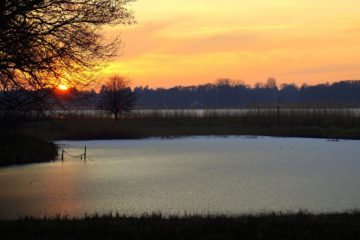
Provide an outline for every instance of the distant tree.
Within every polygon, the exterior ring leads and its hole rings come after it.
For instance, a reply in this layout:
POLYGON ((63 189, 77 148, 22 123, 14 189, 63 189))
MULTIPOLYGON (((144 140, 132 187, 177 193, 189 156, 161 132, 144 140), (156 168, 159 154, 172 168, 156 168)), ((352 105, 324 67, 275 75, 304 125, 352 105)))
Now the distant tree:
POLYGON ((297 86, 294 84, 290 84, 284 83, 282 84, 281 84, 279 92, 279 97, 278 99, 280 103, 294 104, 294 103, 298 101, 299 90, 297 86))
POLYGON ((275 78, 269 77, 271 78, 268 78, 265 84, 265 88, 270 89, 277 89, 277 83, 275 78))
POLYGON ((0 7, 0 105, 9 104, 10 108, 27 108, 35 104, 46 108, 46 98, 53 88, 62 83, 72 86, 88 85, 90 79, 87 73, 91 72, 102 63, 115 55, 120 41, 115 39, 109 41, 105 40, 100 31, 102 26, 108 24, 129 24, 134 22, 133 13, 125 8, 125 4, 134 0, 1 0, 0 7), (21 102, 17 99, 21 94, 21 102))
POLYGON ((100 94, 100 100, 98 108, 109 112, 109 113, 113 114, 116 120, 119 120, 119 115, 125 112, 129 112, 135 106, 136 96, 129 86, 130 81, 126 77, 114 75, 102 87, 100 94))
POLYGON ((239 79, 241 80, 236 80, 232 81, 232 86, 235 87, 233 86, 237 87, 235 86, 240 87, 245 87, 246 86, 244 80, 239 79))
POLYGON ((265 88, 265 84, 261 82, 257 82, 256 84, 255 82, 255 89, 260 89, 265 88))
POLYGON ((332 107, 339 106, 356 107, 360 106, 360 81, 343 81, 331 84, 320 84, 313 86, 304 85, 300 87, 294 84, 282 84, 279 88, 274 80, 263 83, 258 83, 253 87, 243 84, 220 85, 216 84, 206 84, 188 87, 180 86, 168 89, 157 89, 136 87, 135 91, 139 97, 138 102, 138 106, 145 108, 185 108, 192 107, 215 108, 235 108, 258 107, 302 106, 307 107, 319 106, 332 107))
POLYGON ((218 79, 216 83, 217 86, 222 87, 227 87, 231 86, 231 80, 229 79, 218 79))

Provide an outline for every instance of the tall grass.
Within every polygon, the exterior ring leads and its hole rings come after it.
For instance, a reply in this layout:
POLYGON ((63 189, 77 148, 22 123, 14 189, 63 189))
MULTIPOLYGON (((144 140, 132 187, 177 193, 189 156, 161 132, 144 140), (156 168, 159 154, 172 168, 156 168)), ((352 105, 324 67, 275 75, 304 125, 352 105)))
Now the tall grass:
POLYGON ((165 239, 185 239, 189 240, 196 239, 264 239, 321 240, 349 240, 360 239, 360 214, 357 210, 352 212, 338 213, 310 214, 306 212, 290 213, 267 213, 255 215, 212 215, 202 216, 198 215, 188 216, 164 216, 160 214, 153 214, 138 216, 106 215, 102 216, 96 215, 86 217, 82 219, 72 219, 59 217, 38 219, 28 218, 12 221, 0 220, 0 239, 5 240, 10 239, 14 240, 19 239, 85 239, 89 240, 94 239, 154 239, 158 240, 165 239))
POLYGON ((58 151, 57 147, 54 143, 43 140, 37 137, 21 134, 14 132, 3 132, 0 135, 0 167, 5 166, 19 164, 24 164, 40 162, 44 162, 53 161, 57 155, 58 151))
MULTIPOLYGON (((144 109, 134 110, 131 112, 123 114, 123 117, 135 116, 140 117, 149 117, 153 118, 158 117, 197 117, 222 116, 239 116, 251 114, 259 114, 279 112, 281 114, 293 113, 306 114, 306 113, 310 114, 329 113, 341 115, 341 114, 350 115, 360 115, 360 108, 303 108, 299 107, 287 108, 279 108, 273 107, 271 108, 260 108, 238 109, 144 109)), ((105 111, 99 110, 60 110, 58 111, 49 112, 47 115, 52 116, 58 119, 86 119, 88 120, 113 119, 113 116, 105 111)))
POLYGON ((360 139, 360 115, 351 110, 325 109, 278 109, 255 109, 243 111, 224 110, 220 112, 212 110, 205 110, 199 113, 186 110, 166 111, 153 111, 147 114, 134 114, 124 115, 120 120, 116 121, 108 117, 100 118, 87 117, 83 116, 61 118, 50 121, 38 121, 28 122, 22 126, 23 131, 29 134, 42 138, 54 140, 61 139, 110 139, 160 137, 167 137, 197 135, 258 135, 281 136, 315 137, 332 138, 343 138, 360 139))

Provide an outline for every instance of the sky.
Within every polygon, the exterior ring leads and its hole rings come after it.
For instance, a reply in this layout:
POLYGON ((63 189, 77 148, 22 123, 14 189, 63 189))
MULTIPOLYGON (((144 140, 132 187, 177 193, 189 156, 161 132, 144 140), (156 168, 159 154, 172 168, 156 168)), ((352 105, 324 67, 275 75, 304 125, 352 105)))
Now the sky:
POLYGON ((118 56, 103 71, 105 75, 120 74, 131 78, 133 86, 168 87, 181 85, 185 86, 203 84, 225 78, 244 81, 246 84, 253 85, 257 82, 263 82, 270 77, 276 78, 278 83, 314 84, 344 80, 360 79, 360 0, 354 0, 240 0, 138 0, 127 6, 134 11, 137 23, 130 26, 113 26, 104 30, 107 36, 111 37, 119 34, 123 42, 118 56))

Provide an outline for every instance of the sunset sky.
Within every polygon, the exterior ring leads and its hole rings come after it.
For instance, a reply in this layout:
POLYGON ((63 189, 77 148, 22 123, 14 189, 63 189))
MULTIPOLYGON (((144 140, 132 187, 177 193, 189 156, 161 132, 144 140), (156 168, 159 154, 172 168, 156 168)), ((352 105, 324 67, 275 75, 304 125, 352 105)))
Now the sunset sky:
POLYGON ((275 77, 279 83, 314 84, 322 82, 331 82, 341 80, 360 79, 360 0, 354 0, 250 0, 155 0, 139 0, 129 6, 135 13, 137 24, 128 27, 118 26, 106 30, 108 36, 120 34, 123 41, 122 55, 117 58, 104 70, 105 74, 122 74, 131 78, 133 86, 146 85, 153 87, 169 87, 177 85, 195 85, 215 81, 220 78, 230 78, 236 80, 241 80, 250 85, 260 81, 264 81, 269 77, 275 77))

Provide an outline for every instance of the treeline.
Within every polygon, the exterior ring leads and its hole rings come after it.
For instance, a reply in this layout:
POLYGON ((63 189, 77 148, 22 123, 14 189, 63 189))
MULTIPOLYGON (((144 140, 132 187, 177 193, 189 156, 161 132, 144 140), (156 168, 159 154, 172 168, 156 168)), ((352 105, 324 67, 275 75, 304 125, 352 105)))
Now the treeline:
POLYGON ((246 85, 242 82, 236 82, 226 79, 220 80, 214 84, 209 84, 185 87, 180 86, 167 89, 160 88, 156 89, 152 89, 147 87, 137 87, 133 90, 138 96, 138 100, 137 104, 138 108, 229 108, 264 107, 284 106, 285 107, 307 106, 312 107, 356 107, 360 106, 360 81, 342 81, 331 84, 322 84, 310 86, 304 84, 300 87, 294 84, 284 84, 277 86, 275 79, 270 78, 264 83, 257 83, 254 88, 246 85))
MULTIPOLYGON (((170 108, 239 108, 274 107, 278 106, 283 107, 360 107, 360 80, 342 81, 330 84, 306 85, 298 86, 294 84, 282 84, 278 86, 274 78, 270 78, 265 82, 256 84, 252 87, 241 82, 224 79, 219 80, 215 83, 211 83, 194 86, 178 86, 168 89, 162 88, 136 87, 133 89, 128 88, 127 91, 132 91, 137 97, 136 108, 145 109, 170 108)), ((59 95, 65 106, 69 108, 80 108, 95 109, 99 101, 102 97, 104 93, 101 88, 100 92, 90 91, 79 91, 73 89, 66 95, 59 95)))
MULTIPOLYGON (((241 82, 237 82, 226 79, 219 80, 215 83, 193 86, 179 86, 167 89, 163 88, 135 87, 134 89, 126 88, 126 92, 131 92, 135 93, 136 99, 135 107, 139 109, 182 108, 248 108, 281 107, 360 107, 360 80, 342 81, 330 84, 320 84, 311 86, 307 85, 298 86, 294 84, 283 84, 278 86, 275 79, 269 78, 265 83, 257 83, 253 88, 241 82)), ((51 106, 56 109, 63 107, 65 109, 98 109, 100 100, 105 96, 104 87, 97 92, 93 90, 87 91, 81 91, 73 88, 64 93, 55 89, 50 95, 44 103, 51 106)), ((17 105, 28 110, 33 110, 31 103, 17 105)), ((0 110, 4 112, 4 104, 0 104, 0 110)), ((10 109, 14 110, 16 105, 9 105, 10 109)), ((11 94, 17 94, 17 92, 11 92, 11 94)), ((0 93, 0 96, 5 96, 0 93)))

